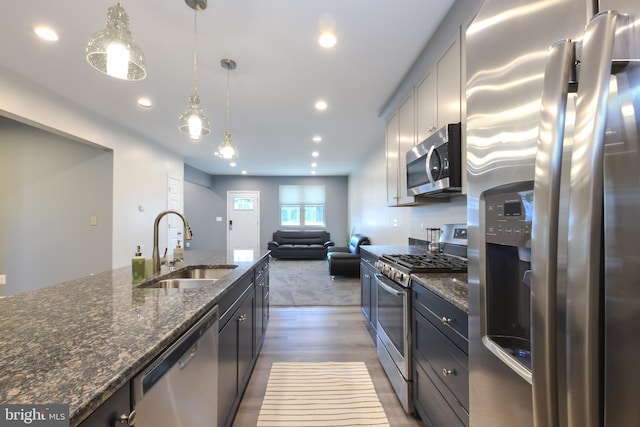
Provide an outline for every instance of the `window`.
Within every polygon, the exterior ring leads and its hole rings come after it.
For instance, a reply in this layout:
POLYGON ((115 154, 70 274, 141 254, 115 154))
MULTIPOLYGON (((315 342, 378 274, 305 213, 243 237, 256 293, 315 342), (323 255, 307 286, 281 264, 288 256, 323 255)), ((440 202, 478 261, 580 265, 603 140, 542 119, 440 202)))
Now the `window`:
POLYGON ((282 226, 325 226, 325 218, 324 214, 325 206, 325 186, 310 186, 288 185, 281 185, 279 188, 279 195, 281 223, 282 226))
POLYGON ((252 197, 234 197, 233 200, 233 209, 236 210, 253 210, 254 208, 254 198, 252 197))

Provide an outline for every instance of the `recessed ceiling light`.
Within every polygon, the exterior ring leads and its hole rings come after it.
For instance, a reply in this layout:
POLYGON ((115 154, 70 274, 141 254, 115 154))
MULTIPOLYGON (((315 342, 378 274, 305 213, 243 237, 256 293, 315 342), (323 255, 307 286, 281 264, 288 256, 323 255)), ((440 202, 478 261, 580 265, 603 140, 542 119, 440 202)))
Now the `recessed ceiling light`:
POLYGON ((316 162, 312 162, 311 165, 311 167, 317 167, 317 163, 316 162))
POLYGON ((313 157, 317 157, 319 156, 319 152, 318 151, 314 151, 313 153, 312 151, 312 155, 313 157))
POLYGON ((232 167, 236 167, 236 163, 235 162, 231 162, 230 165, 232 167))
POLYGON ((315 107, 316 109, 321 111, 326 109, 327 107, 327 103, 323 100, 319 100, 315 103, 315 107))
POLYGON ((140 107, 146 108, 150 108, 152 105, 152 103, 150 99, 146 97, 140 97, 137 102, 140 107))
POLYGON ((321 34, 318 40, 318 42, 322 47, 327 48, 331 48, 335 46, 337 42, 337 38, 335 34, 328 32, 324 32, 326 33, 321 34))
POLYGON ((241 173, 243 174, 241 175, 246 175, 247 173, 246 169, 245 171, 244 169, 241 173))
POLYGON ((34 28, 34 33, 39 37, 44 40, 51 41, 58 41, 59 39, 58 35, 52 28, 45 26, 38 26, 34 28))
POLYGON ((313 170, 309 173, 312 175, 316 175, 316 171, 314 170, 313 170))
POLYGON ((317 135, 313 136, 312 140, 317 143, 321 142, 322 141, 322 137, 320 135, 317 135))

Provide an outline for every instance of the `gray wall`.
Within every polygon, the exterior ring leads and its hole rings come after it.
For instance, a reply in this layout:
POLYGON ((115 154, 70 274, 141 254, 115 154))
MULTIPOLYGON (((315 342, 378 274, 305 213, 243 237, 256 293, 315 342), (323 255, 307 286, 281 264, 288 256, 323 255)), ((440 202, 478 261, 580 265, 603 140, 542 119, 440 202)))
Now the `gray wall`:
POLYGON ((36 289, 112 268, 112 244, 113 156, 111 151, 95 147, 0 116, 0 234, 2 238, 0 246, 0 274, 6 275, 7 283, 4 287, 0 285, 0 295, 10 295, 36 289), (97 226, 90 225, 90 217, 95 215, 98 219, 97 226))
POLYGON ((344 176, 314 177, 237 176, 210 176, 185 164, 184 203, 184 210, 195 236, 190 243, 190 249, 226 250, 226 199, 227 191, 259 191, 261 203, 260 208, 260 243, 262 248, 266 249, 267 242, 271 239, 273 232, 282 228, 279 224, 280 217, 278 199, 279 185, 326 185, 326 229, 331 235, 332 240, 338 245, 342 245, 348 232, 348 178, 344 176), (223 222, 216 222, 215 217, 223 217, 223 222))

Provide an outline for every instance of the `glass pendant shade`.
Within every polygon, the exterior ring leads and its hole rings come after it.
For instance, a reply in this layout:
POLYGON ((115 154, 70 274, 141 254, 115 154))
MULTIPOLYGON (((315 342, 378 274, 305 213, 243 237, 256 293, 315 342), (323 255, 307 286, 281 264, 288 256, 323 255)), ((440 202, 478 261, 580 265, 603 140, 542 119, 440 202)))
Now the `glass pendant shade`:
POLYGON ((86 57, 90 65, 102 72, 116 78, 133 81, 145 79, 146 75, 146 67, 144 54, 138 45, 134 42, 129 29, 129 17, 119 3, 108 9, 106 28, 97 32, 90 39, 86 48, 86 57))
POLYGON ((209 121, 202 111, 200 104, 200 99, 197 93, 194 92, 189 98, 187 109, 179 118, 179 130, 184 133, 189 134, 192 141, 199 141, 202 136, 209 134, 211 130, 209 121))
POLYGON ((237 148, 233 143, 230 128, 230 101, 229 78, 230 71, 235 69, 237 65, 235 61, 231 59, 221 59, 221 67, 227 70, 227 103, 226 107, 227 129, 224 134, 224 140, 217 148, 217 150, 213 153, 218 157, 229 160, 232 159, 237 159, 239 156, 239 152, 237 148))
POLYGON ((232 134, 229 130, 225 131, 224 140, 218 147, 214 154, 219 157, 225 159, 236 159, 240 156, 238 150, 235 146, 232 141, 232 134))

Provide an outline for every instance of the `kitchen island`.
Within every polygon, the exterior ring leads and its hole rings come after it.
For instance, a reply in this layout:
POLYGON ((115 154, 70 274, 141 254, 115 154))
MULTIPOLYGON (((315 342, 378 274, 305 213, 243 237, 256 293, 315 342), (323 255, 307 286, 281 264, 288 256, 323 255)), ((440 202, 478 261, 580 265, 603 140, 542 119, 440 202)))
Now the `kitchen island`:
MULTIPOLYGON (((252 259, 238 261, 225 252, 185 251, 185 265, 238 266, 226 276, 209 286, 196 289, 168 289, 146 288, 132 284, 131 266, 124 267, 69 281, 43 289, 0 299, 0 356, 3 366, 0 376, 0 402, 4 404, 69 404, 70 426, 76 426, 118 390, 129 382, 138 372, 209 310, 242 278, 253 273, 253 268, 268 256, 268 250, 254 255, 252 259)), ((168 268, 164 267, 154 279, 169 273, 168 268)))

